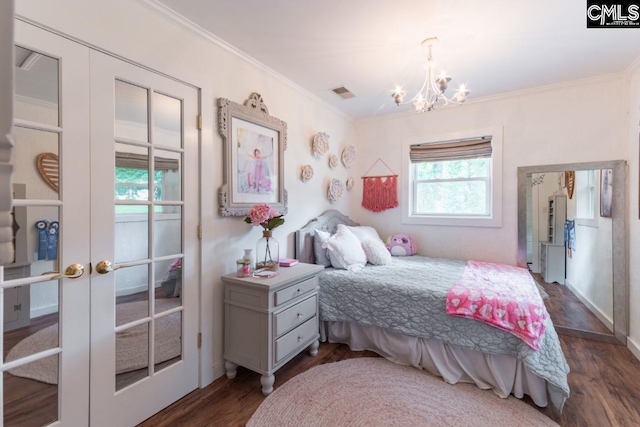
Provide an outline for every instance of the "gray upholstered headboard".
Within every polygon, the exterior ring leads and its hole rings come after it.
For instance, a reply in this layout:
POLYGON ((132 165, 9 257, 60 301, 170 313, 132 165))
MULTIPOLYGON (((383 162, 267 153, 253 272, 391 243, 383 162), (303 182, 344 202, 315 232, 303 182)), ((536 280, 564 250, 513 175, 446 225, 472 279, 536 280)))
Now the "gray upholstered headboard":
POLYGON ((306 225, 295 232, 295 256, 300 262, 311 263, 315 263, 313 242, 315 230, 320 230, 327 231, 331 233, 335 233, 338 224, 343 224, 351 226, 355 226, 359 225, 346 216, 335 210, 328 210, 318 217, 313 219, 306 225))

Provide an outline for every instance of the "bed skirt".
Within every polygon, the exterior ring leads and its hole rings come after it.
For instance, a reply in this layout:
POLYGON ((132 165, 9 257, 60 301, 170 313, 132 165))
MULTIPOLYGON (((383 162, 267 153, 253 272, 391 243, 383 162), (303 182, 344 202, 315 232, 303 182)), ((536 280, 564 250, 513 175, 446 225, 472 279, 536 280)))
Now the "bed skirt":
POLYGON ((448 384, 454 384, 459 382, 474 383, 482 389, 492 389, 498 396, 505 398, 512 394, 521 399, 525 394, 531 397, 534 403, 541 407, 545 407, 550 403, 555 410, 561 412, 566 399, 564 393, 554 385, 527 370, 521 361, 512 356, 488 354, 447 344, 437 340, 415 337, 376 327, 343 322, 321 322, 321 340, 336 343, 345 343, 354 351, 371 350, 393 362, 416 367, 442 377, 448 384))

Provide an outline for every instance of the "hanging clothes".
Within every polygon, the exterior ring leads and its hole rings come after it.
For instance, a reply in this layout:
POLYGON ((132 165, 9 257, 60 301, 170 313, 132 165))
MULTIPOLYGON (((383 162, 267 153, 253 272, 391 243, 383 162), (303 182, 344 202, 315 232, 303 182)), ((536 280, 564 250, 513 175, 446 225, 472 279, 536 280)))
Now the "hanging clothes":
POLYGON ((576 239, 575 224, 575 220, 566 220, 564 227, 564 241, 567 252, 567 256, 572 259, 572 253, 576 251, 576 239))

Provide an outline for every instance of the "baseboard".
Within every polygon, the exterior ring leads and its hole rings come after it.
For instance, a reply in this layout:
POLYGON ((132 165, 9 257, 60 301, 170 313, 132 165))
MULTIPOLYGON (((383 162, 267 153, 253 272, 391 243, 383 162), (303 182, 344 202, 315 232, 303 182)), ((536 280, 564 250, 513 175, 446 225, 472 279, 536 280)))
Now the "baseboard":
POLYGON ((567 278, 564 283, 584 305, 607 327, 610 331, 614 331, 613 324, 613 320, 608 318, 603 312, 596 307, 579 292, 571 283, 567 278))
POLYGON ((633 341, 630 337, 627 337, 627 346, 628 348, 635 357, 639 360, 640 360, 640 345, 639 345, 633 341))
POLYGON ((226 371, 224 367, 224 362, 222 362, 213 366, 213 381, 225 375, 226 375, 226 371))
POLYGON ((31 308, 30 311, 30 318, 32 319, 46 315, 56 313, 58 312, 58 305, 57 303, 55 304, 49 305, 36 308, 31 308))
MULTIPOLYGON (((125 296, 137 293, 146 291, 148 289, 146 285, 142 285, 138 286, 120 289, 116 289, 116 297, 123 296, 125 296)), ((155 289, 161 286, 161 281, 156 281, 155 285, 155 289)))

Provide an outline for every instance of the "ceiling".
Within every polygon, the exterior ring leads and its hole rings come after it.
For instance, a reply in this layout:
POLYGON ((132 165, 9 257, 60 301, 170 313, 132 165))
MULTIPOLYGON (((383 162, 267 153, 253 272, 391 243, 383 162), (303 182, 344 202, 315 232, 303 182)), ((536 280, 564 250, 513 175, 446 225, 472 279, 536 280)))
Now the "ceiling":
POLYGON ((268 0, 158 0, 161 3, 352 117, 358 119, 413 109, 410 105, 397 107, 390 96, 396 85, 402 85, 411 98, 423 82, 426 50, 419 45, 424 38, 436 36, 440 41, 433 51, 438 70, 444 70, 453 78, 449 95, 463 82, 470 92, 469 102, 488 96, 623 71, 640 55, 640 28, 586 29, 586 0, 493 0, 489 1, 459 0, 268 0), (344 100, 330 90, 343 85, 355 94, 355 98, 344 100))

